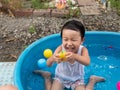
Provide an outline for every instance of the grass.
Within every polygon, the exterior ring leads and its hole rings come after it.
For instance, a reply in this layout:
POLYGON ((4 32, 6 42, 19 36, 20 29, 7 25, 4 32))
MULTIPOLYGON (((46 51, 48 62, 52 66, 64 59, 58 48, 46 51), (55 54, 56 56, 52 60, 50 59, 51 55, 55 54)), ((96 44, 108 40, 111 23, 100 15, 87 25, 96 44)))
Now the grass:
POLYGON ((49 0, 41 1, 40 3, 40 0, 31 0, 32 2, 32 8, 39 9, 48 9, 49 7, 49 0))
POLYGON ((117 10, 117 14, 120 15, 120 0, 110 0, 111 4, 111 7, 116 9, 117 10))
POLYGON ((33 25, 32 24, 29 28, 29 33, 33 34, 35 31, 35 26, 33 25))
POLYGON ((0 0, 0 1, 2 4, 4 8, 15 9, 20 9, 22 6, 22 2, 23 4, 22 0, 0 0))

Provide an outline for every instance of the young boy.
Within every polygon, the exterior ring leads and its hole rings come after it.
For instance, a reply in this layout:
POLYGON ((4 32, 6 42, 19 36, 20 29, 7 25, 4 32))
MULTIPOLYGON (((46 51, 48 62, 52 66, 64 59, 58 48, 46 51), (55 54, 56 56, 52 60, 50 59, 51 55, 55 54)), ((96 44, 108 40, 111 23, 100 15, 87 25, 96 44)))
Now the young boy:
POLYGON ((85 29, 82 23, 76 20, 73 20, 66 22, 63 26, 61 30, 62 45, 58 46, 54 53, 47 61, 47 65, 50 66, 55 62, 57 62, 58 63, 56 67, 55 73, 55 77, 53 83, 51 83, 51 75, 50 73, 45 71, 36 70, 33 72, 39 74, 43 76, 45 80, 46 90, 63 90, 65 88, 71 88, 73 90, 93 90, 95 83, 98 82, 104 81, 105 79, 101 77, 95 76, 94 75, 90 77, 90 81, 89 81, 88 85, 85 86, 84 79, 84 66, 89 65, 90 63, 90 59, 89 54, 87 48, 82 45, 84 41, 85 29), (65 58, 61 58, 60 56, 60 52, 65 52, 65 58), (61 62, 64 60, 65 60, 65 62, 61 62))

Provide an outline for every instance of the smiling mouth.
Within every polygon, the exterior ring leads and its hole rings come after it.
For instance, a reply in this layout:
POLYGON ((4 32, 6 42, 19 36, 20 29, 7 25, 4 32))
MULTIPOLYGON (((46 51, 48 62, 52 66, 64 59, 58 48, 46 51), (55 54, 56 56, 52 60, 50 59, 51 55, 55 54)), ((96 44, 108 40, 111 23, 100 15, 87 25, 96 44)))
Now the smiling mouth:
POLYGON ((72 47, 73 48, 70 47, 65 49, 67 50, 66 51, 71 52, 75 49, 72 47))

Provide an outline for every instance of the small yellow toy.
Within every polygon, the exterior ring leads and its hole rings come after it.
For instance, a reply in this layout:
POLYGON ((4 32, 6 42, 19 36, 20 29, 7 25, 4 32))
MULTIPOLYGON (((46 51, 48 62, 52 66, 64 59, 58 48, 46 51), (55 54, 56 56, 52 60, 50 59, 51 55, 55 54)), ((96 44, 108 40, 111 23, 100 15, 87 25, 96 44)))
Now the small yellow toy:
POLYGON ((46 58, 50 58, 51 57, 53 53, 51 49, 45 49, 43 54, 44 54, 45 59, 46 58))
POLYGON ((66 57, 65 56, 66 52, 62 51, 59 53, 59 57, 63 60, 61 61, 64 62, 66 61, 66 57))

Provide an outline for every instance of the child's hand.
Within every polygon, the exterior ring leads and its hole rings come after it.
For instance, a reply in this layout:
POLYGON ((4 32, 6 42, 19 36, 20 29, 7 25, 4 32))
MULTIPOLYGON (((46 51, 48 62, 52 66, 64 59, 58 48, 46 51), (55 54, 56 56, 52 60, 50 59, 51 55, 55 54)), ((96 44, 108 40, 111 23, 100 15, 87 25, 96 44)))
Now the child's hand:
POLYGON ((53 62, 58 62, 56 63, 65 62, 67 61, 71 63, 74 62, 74 53, 70 52, 61 52, 58 54, 54 54, 53 57, 53 62))
POLYGON ((61 61, 61 57, 60 59, 59 54, 54 54, 53 57, 54 62, 60 63, 61 61))
POLYGON ((74 60, 74 53, 70 52, 60 52, 59 55, 58 59, 59 57, 59 62, 64 62, 68 61, 69 62, 73 62, 74 60))
POLYGON ((66 52, 66 60, 72 63, 73 61, 74 63, 74 53, 72 52, 66 52))

